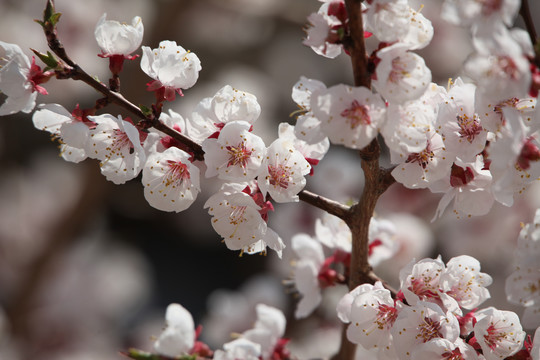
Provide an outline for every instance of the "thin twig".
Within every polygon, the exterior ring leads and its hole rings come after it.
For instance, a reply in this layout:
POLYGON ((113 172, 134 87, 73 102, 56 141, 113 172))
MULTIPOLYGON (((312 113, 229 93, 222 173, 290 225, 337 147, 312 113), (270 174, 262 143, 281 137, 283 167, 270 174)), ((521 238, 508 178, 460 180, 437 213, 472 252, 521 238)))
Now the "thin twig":
POLYGON ((342 204, 333 200, 328 199, 319 195, 313 193, 306 190, 303 190, 298 194, 300 199, 305 202, 322 210, 343 220, 348 216, 349 211, 349 207, 342 204))

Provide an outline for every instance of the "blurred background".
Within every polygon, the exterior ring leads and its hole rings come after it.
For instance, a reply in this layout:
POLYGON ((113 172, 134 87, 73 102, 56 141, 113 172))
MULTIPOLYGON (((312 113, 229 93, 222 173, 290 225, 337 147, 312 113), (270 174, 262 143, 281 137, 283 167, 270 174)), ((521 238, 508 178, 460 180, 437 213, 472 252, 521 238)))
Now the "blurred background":
MULTIPOLYGON (((164 213, 150 207, 144 199, 141 182, 136 179, 118 187, 104 179, 95 160, 87 160, 79 164, 65 163, 58 155, 57 146, 46 133, 34 129, 30 115, 20 114, 0 118, 0 323, 0 359, 71 360, 100 359, 122 359, 118 352, 134 346, 148 351, 163 326, 165 309, 170 302, 180 303, 192 313, 196 323, 204 326, 202 338, 214 349, 229 341, 230 332, 240 333, 254 325, 254 305, 260 301, 284 310, 290 325, 286 336, 293 339, 290 347, 299 358, 325 357, 337 349, 340 329, 335 318, 335 302, 345 292, 344 288, 329 289, 321 308, 311 317, 297 322, 291 317, 295 304, 294 290, 281 282, 291 277, 290 246, 281 261, 272 251, 266 256, 241 256, 227 249, 210 225, 210 217, 202 206, 218 185, 203 180, 203 191, 189 210, 179 214, 164 213)), ((301 75, 323 81, 327 86, 353 82, 349 58, 343 54, 334 60, 323 58, 301 44, 308 15, 322 4, 314 0, 56 0, 57 11, 63 13, 57 31, 69 55, 88 72, 106 82, 109 62, 96 56, 99 50, 92 34, 99 17, 106 12, 107 18, 130 23, 134 16, 142 16, 145 29, 143 45, 155 48, 161 40, 172 40, 196 53, 203 64, 198 83, 169 107, 187 118, 198 101, 213 95, 226 84, 256 95, 263 110, 254 131, 269 144, 277 137, 277 125, 281 122, 294 123, 291 89, 301 75)), ((380 265, 376 272, 395 285, 399 269, 413 258, 442 255, 444 260, 466 253, 480 259, 483 271, 493 275, 492 298, 487 304, 522 312, 505 301, 504 282, 512 268, 512 254, 521 223, 530 221, 535 209, 540 207, 540 188, 534 187, 511 208, 496 205, 486 217, 459 221, 450 215, 430 224, 440 196, 428 192, 407 190, 396 184, 380 200, 376 215, 396 221, 401 249, 396 258, 380 265)), ((434 23, 435 35, 431 45, 421 53, 439 85, 460 73, 462 61, 472 52, 468 32, 440 21, 440 0, 424 3, 423 14, 434 23)), ((362 185, 362 172, 357 154, 339 147, 331 150, 308 181, 308 189, 336 200, 346 201, 360 196, 362 185)), ((17 44, 30 56, 30 48, 46 52, 44 35, 33 19, 41 18, 45 0, 0 0, 0 40, 17 44)), ((279 233, 287 245, 297 232, 314 233, 314 221, 320 213, 306 204, 279 205, 270 216, 270 226, 279 233)), ((68 109, 91 107, 99 96, 82 82, 53 80, 44 85, 51 95, 38 97, 38 102, 59 103, 68 109)), ((124 64, 121 92, 134 103, 150 105, 154 99, 144 86, 150 79, 139 69, 139 59, 124 64)), ((532 2, 533 18, 540 13, 538 2, 532 2)), ((413 7, 420 9, 420 2, 412 2, 413 7)), ((113 106, 106 112, 117 113, 113 106)))

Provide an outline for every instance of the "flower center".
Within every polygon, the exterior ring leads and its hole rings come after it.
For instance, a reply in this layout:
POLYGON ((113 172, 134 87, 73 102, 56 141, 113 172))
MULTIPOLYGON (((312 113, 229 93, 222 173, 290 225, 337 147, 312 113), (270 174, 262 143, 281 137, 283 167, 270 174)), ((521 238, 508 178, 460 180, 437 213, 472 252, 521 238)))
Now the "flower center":
POLYGON ((424 316, 423 322, 418 326, 419 334, 415 338, 421 338, 424 343, 434 338, 443 337, 440 331, 442 325, 437 321, 435 321, 430 318, 424 316))
POLYGON ((472 143, 476 136, 480 134, 483 129, 480 125, 476 114, 475 113, 471 119, 467 114, 462 115, 458 115, 457 118, 458 126, 460 127, 459 131, 460 137, 464 138, 470 143, 472 143))
POLYGON ((369 106, 365 105, 361 105, 357 100, 354 100, 349 108, 342 111, 340 115, 346 119, 350 123, 351 129, 354 129, 360 125, 369 125, 371 122, 369 112, 369 106))
POLYGON ((417 163, 424 169, 426 168, 430 161, 432 161, 435 155, 431 148, 431 144, 429 140, 428 140, 426 148, 421 152, 419 153, 414 153, 410 154, 405 162, 408 163, 417 163))
POLYGON ((112 142, 110 146, 105 149, 109 151, 109 153, 105 158, 110 158, 114 155, 122 156, 121 151, 122 148, 129 148, 130 155, 134 150, 133 145, 129 138, 127 134, 119 129, 115 129, 112 138, 112 142))
POLYGON ((268 166, 269 178, 269 182, 272 186, 276 187, 280 187, 287 190, 289 183, 290 171, 290 167, 282 165, 283 164, 279 164, 275 166, 271 165, 268 166))
POLYGON ((393 326, 394 323, 397 318, 398 313, 397 309, 388 305, 383 304, 379 304, 376 318, 375 322, 380 330, 389 329, 393 326))
POLYGON ((486 343, 491 349, 495 349, 498 345, 498 343, 502 342, 507 336, 508 334, 501 329, 496 328, 492 323, 487 329, 487 333, 484 337, 486 343))
POLYGON ((411 279, 411 286, 408 287, 408 291, 409 290, 421 298, 428 299, 438 299, 439 297, 436 291, 434 291, 432 287, 429 283, 434 280, 431 276, 427 276, 421 279, 411 279))
POLYGON ((515 98, 510 98, 506 100, 500 102, 496 105, 493 107, 493 111, 500 117, 501 124, 504 125, 505 121, 503 112, 503 108, 507 107, 512 108, 517 108, 517 104, 519 101, 519 99, 514 97, 515 98))
POLYGON ((247 149, 244 142, 243 142, 236 146, 227 146, 226 148, 228 152, 229 156, 229 160, 226 167, 239 165, 243 168, 245 168, 253 152, 252 150, 247 149))
POLYGON ((464 359, 459 348, 457 348, 452 351, 448 351, 442 354, 441 354, 444 360, 462 360, 464 359))
POLYGON ((165 185, 166 186, 172 185, 174 189, 177 186, 190 179, 190 174, 187 165, 179 161, 176 162, 171 160, 167 160, 167 164, 170 166, 166 174, 165 185))

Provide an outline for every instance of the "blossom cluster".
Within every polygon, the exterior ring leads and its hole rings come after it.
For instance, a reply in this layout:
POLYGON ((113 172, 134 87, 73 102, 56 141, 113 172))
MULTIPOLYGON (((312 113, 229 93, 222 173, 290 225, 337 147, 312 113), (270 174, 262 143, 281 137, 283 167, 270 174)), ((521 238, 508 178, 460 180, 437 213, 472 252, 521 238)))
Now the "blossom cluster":
MULTIPOLYGON (((157 100, 150 109, 141 105, 142 120, 99 112, 110 97, 98 100, 93 108, 69 110, 58 104, 36 104, 37 93, 48 93, 41 85, 53 77, 68 77, 69 66, 42 54, 48 67, 41 69, 17 45, 0 42, 0 90, 8 97, 0 108, 0 115, 34 111, 33 124, 59 142, 62 158, 73 163, 95 158, 104 177, 117 185, 140 177, 146 199, 153 208, 174 213, 188 209, 201 194, 201 175, 219 180, 219 190, 206 199, 204 207, 212 218, 210 223, 228 249, 244 253, 265 253, 269 247, 281 258, 286 243, 267 224, 275 203, 298 202, 308 177, 333 143, 360 151, 381 136, 388 151, 392 177, 407 188, 443 193, 433 220, 441 216, 453 200, 453 211, 459 218, 487 214, 495 202, 511 207, 515 196, 540 177, 540 111, 537 107, 538 88, 532 43, 523 31, 511 28, 520 2, 512 0, 490 1, 445 0, 443 17, 452 24, 470 28, 474 50, 463 66, 467 77, 450 80, 446 89, 432 82, 432 74, 423 58, 414 51, 427 47, 434 35, 432 23, 404 0, 369 0, 361 5, 365 37, 373 36, 376 44, 368 56, 372 88, 339 84, 328 87, 319 80, 302 77, 292 88, 292 100, 299 106, 295 126, 281 122, 276 139, 268 145, 252 130, 262 111, 256 96, 226 84, 212 96, 202 99, 187 117, 164 107, 197 83, 202 66, 196 54, 169 40, 161 41, 155 49, 143 45, 139 68, 152 79, 146 84, 157 100)), ((538 360, 538 334, 534 346, 527 341, 517 314, 492 307, 477 309, 489 296, 490 275, 480 272, 480 262, 463 254, 444 263, 441 258, 412 261, 399 273, 400 289, 394 294, 380 283, 359 285, 340 300, 336 314, 347 326, 346 337, 380 359, 503 359, 521 352, 538 360)), ((154 350, 163 357, 199 356, 220 360, 288 359, 285 335, 286 320, 280 310, 260 303, 254 327, 214 352, 198 339, 202 328, 196 328, 191 314, 179 304, 170 304, 166 314, 167 326, 154 344, 154 350)), ((352 234, 346 222, 327 213, 315 222, 315 237, 300 233, 292 238, 292 250, 295 254, 293 280, 301 298, 295 313, 296 318, 307 318, 322 302, 322 289, 347 282, 351 271, 352 234)), ((518 265, 507 281, 508 300, 525 306, 524 327, 535 328, 540 320, 539 215, 538 211, 533 223, 522 228, 516 253, 518 265)), ((310 15, 305 43, 318 54, 332 59, 351 50, 349 20, 344 0, 324 0, 318 12, 310 15)), ((135 60, 145 31, 141 18, 135 16, 130 25, 108 20, 105 14, 98 21, 94 34, 103 58, 108 58, 112 75, 109 96, 116 96, 124 60, 135 60)), ((374 216, 369 223, 368 260, 372 267, 398 253, 397 229, 388 221, 374 216)))
POLYGON ((288 342, 283 336, 285 332, 286 322, 285 316, 279 309, 263 304, 258 304, 256 308, 257 320, 252 328, 239 335, 237 339, 223 345, 223 350, 211 351, 207 345, 197 340, 202 330, 201 326, 195 329, 193 319, 189 311, 179 304, 172 303, 168 307, 166 313, 166 326, 153 345, 156 353, 169 358, 175 358, 187 355, 195 355, 199 357, 212 357, 217 360, 234 360, 238 359, 249 360, 270 360, 288 359, 289 353, 285 347, 288 342))
MULTIPOLYGON (((150 205, 162 211, 179 212, 189 208, 201 191, 200 180, 201 170, 207 178, 216 177, 223 182, 221 189, 206 201, 205 206, 212 217, 212 226, 223 238, 228 249, 249 253, 265 252, 268 245, 280 256, 285 245, 279 236, 267 226, 269 211, 273 210, 273 202, 298 202, 298 194, 306 184, 305 176, 313 172, 313 168, 328 150, 329 142, 326 138, 308 144, 296 137, 294 127, 286 123, 281 124, 278 138, 267 146, 261 137, 252 132, 253 125, 260 115, 260 106, 255 96, 227 85, 213 96, 201 100, 189 117, 185 118, 173 111, 162 111, 164 104, 195 85, 201 66, 198 56, 171 41, 161 41, 158 48, 142 47, 141 69, 153 79, 147 85, 147 90, 155 93, 154 113, 160 123, 200 145, 204 154, 204 161, 195 158, 195 150, 172 137, 141 122, 135 123, 131 118, 97 113, 98 107, 70 111, 58 104, 40 104, 33 115, 34 127, 49 132, 61 145, 61 155, 66 161, 79 162, 87 158, 99 160, 101 171, 108 180, 120 185, 135 178, 141 173, 145 197, 150 205)), ((58 63, 54 71, 43 72, 30 62, 17 45, 0 43, 6 54, 6 64, 1 70, 2 82, 7 88, 8 99, 3 106, 11 112, 22 111, 29 112, 35 107, 36 92, 46 91, 39 85, 60 72, 58 63), (15 74, 21 79, 10 79, 15 74)), ((117 80, 124 60, 133 60, 138 57, 131 54, 141 46, 143 34, 142 20, 136 16, 130 25, 108 20, 104 14, 96 25, 95 36, 101 50, 100 57, 109 58, 113 81, 117 80)))
POLYGON ((343 322, 350 323, 347 329, 348 339, 368 350, 378 359, 483 359, 492 360, 506 358, 516 353, 522 348, 525 336, 518 317, 515 313, 490 307, 479 310, 475 309, 491 296, 486 288, 492 281, 490 276, 480 271, 480 263, 470 256, 460 256, 450 259, 445 265, 441 259, 424 259, 417 262, 413 261, 400 272, 400 290, 397 297, 393 299, 390 291, 384 288, 380 282, 360 285, 344 296, 340 301, 337 308, 338 316, 343 322), (462 308, 472 311, 464 315, 462 308))
MULTIPOLYGON (((302 78, 295 86, 299 106, 305 111, 297 120, 297 135, 307 142, 317 141, 326 134, 332 143, 355 149, 362 149, 380 134, 389 149, 394 178, 410 189, 427 188, 436 193, 443 193, 434 219, 440 216, 453 200, 453 212, 459 217, 487 214, 495 201, 511 207, 515 193, 520 193, 540 175, 538 133, 540 112, 536 107, 537 85, 530 79, 537 70, 533 62, 534 54, 532 44, 525 31, 515 28, 509 30, 520 4, 516 1, 479 2, 473 1, 445 1, 442 17, 453 24, 470 27, 475 51, 463 65, 469 82, 457 78, 445 88, 431 82, 431 72, 422 57, 411 51, 427 47, 433 36, 433 28, 430 21, 409 6, 406 0, 373 0, 363 4, 364 27, 380 42, 371 54, 373 92, 365 87, 353 87, 340 84, 328 88, 318 80, 302 78)), ((335 41, 333 34, 337 18, 333 13, 344 1, 325 1, 317 14, 312 14, 305 44, 310 45, 317 54, 334 58, 336 46, 340 50, 344 42, 335 41)))

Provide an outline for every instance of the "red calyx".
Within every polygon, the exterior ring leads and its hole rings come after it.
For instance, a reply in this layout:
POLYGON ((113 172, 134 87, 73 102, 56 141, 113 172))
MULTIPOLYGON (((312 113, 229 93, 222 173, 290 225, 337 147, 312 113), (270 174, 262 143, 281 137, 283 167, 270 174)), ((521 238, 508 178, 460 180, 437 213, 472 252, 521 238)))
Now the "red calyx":
POLYGON ((190 352, 191 355, 197 354, 200 357, 207 358, 211 358, 213 355, 213 351, 206 344, 202 342, 197 340, 199 338, 200 334, 202 331, 202 325, 198 325, 195 331, 195 343, 193 347, 190 352))
POLYGON ((164 86, 159 80, 152 80, 146 84, 147 86, 147 91, 154 91, 156 98, 158 104, 164 102, 165 100, 170 101, 174 101, 176 97, 176 93, 183 97, 183 93, 180 88, 176 89, 172 87, 168 86, 164 86))
POLYGON ((451 168, 450 185, 453 187, 459 187, 467 184, 474 179, 474 173, 470 167, 463 168, 458 166, 454 163, 451 168))
POLYGON ((241 191, 251 196, 257 205, 261 208, 259 212, 264 221, 268 223, 268 211, 274 211, 273 205, 271 201, 267 201, 257 186, 253 192, 250 187, 248 186, 241 191))
POLYGON ((138 55, 128 55, 110 54, 106 54, 102 53, 97 55, 102 58, 109 58, 109 68, 112 74, 117 75, 121 72, 123 68, 123 64, 124 60, 133 60, 140 56, 138 55))
POLYGON ((330 2, 328 9, 328 15, 334 16, 337 17, 344 25, 348 20, 348 16, 346 8, 344 1, 339 0, 335 0, 330 2))
POLYGON ((290 339, 282 338, 280 338, 276 344, 274 348, 273 352, 270 358, 272 360, 286 360, 290 359, 290 351, 284 347, 289 343, 290 339))
POLYGON ((529 137, 525 142, 520 153, 517 160, 517 164, 522 170, 526 170, 530 168, 530 161, 536 161, 540 160, 540 150, 533 142, 534 138, 529 137))
POLYGON ((47 90, 43 87, 39 84, 45 83, 54 75, 54 71, 49 71, 43 72, 40 66, 36 65, 34 55, 32 58, 32 62, 28 76, 28 80, 32 85, 32 92, 37 92, 43 95, 48 95, 47 90))
POLYGON ((95 115, 96 108, 82 109, 81 110, 79 104, 77 104, 75 109, 73 110, 71 114, 74 119, 81 122, 85 124, 89 127, 91 128, 95 127, 96 124, 92 121, 88 119, 88 116, 92 116, 95 115))

